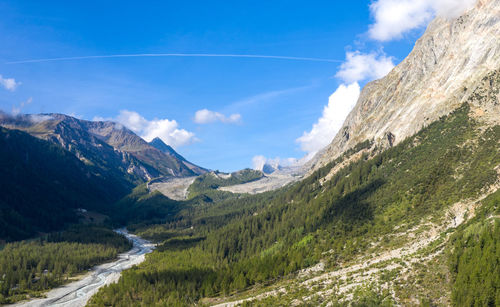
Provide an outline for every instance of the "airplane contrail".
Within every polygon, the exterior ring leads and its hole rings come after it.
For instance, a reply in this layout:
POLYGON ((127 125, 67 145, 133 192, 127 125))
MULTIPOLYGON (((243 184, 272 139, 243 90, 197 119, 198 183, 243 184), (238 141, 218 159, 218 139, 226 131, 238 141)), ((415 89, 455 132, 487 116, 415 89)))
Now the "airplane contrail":
POLYGON ((344 62, 340 60, 321 58, 302 57, 286 56, 266 55, 244 54, 217 54, 195 53, 144 53, 142 54, 126 54, 104 55, 85 56, 65 57, 35 59, 15 61, 6 62, 5 64, 18 64, 33 63, 48 62, 59 61, 82 60, 92 59, 111 58, 143 57, 219 57, 242 58, 250 58, 273 59, 283 60, 304 61, 324 62, 339 63, 344 62))

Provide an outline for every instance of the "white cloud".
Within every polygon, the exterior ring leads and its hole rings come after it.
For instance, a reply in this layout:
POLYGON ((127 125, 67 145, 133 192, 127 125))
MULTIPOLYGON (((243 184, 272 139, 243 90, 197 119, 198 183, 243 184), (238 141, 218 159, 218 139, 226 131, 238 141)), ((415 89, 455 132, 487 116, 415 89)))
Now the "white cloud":
POLYGON ((49 115, 35 114, 33 114, 29 116, 29 120, 34 123, 37 123, 53 119, 53 117, 49 115))
POLYGON ((14 91, 21 83, 20 82, 16 82, 14 78, 3 78, 1 74, 0 76, 0 85, 4 87, 6 89, 10 91, 14 91))
POLYGON ((360 94, 360 86, 356 81, 348 85, 342 84, 337 89, 329 98, 329 102, 327 106, 325 106, 321 117, 313 126, 311 131, 302 133, 304 134, 296 140, 300 145, 302 150, 308 153, 310 157, 330 143, 335 135, 341 127, 345 119, 356 103, 360 94))
POLYGON ((441 0, 437 1, 431 1, 431 4, 437 15, 442 17, 449 18, 456 18, 463 14, 467 10, 471 8, 476 4, 477 0, 441 0))
POLYGON ((373 52, 368 54, 364 54, 358 51, 346 53, 346 61, 341 65, 340 69, 335 76, 344 81, 329 98, 328 105, 324 107, 322 115, 309 132, 304 132, 302 136, 296 139, 303 151, 307 152, 307 156, 303 159, 308 160, 313 157, 315 153, 329 144, 342 126, 347 116, 355 105, 360 95, 360 90, 359 81, 378 79, 385 76, 394 66, 393 59, 383 54, 373 52))
POLYGON ((476 0, 380 0, 373 2, 370 6, 370 10, 375 20, 374 24, 370 26, 369 32, 369 36, 373 39, 381 41, 387 41, 401 38, 404 33, 425 26, 435 15, 447 18, 455 18, 459 16, 476 3, 476 0))
POLYGON ((283 167, 290 167, 299 166, 305 163, 309 159, 283 158, 278 157, 272 158, 267 158, 262 155, 257 155, 252 158, 252 165, 253 169, 260 170, 264 170, 264 166, 267 165, 272 169, 277 170, 283 167))
POLYGON ((218 112, 215 112, 207 109, 204 109, 196 111, 194 118, 194 122, 200 124, 204 124, 213 123, 219 121, 223 123, 237 123, 241 121, 241 115, 237 113, 226 116, 218 112))
POLYGON ((394 67, 393 58, 382 54, 378 54, 374 53, 364 54, 358 51, 353 52, 347 52, 346 57, 346 61, 341 65, 340 70, 335 76, 347 83, 351 83, 369 79, 378 79, 386 75, 394 67))
POLYGON ((113 119, 111 118, 107 118, 99 116, 94 116, 92 119, 92 121, 113 121, 113 119))
POLYGON ((265 157, 261 155, 257 155, 252 158, 252 163, 253 169, 258 170, 262 170, 265 164, 267 163, 268 159, 265 157))
POLYGON ((14 106, 12 109, 12 113, 13 115, 17 115, 21 113, 22 109, 26 106, 32 103, 33 100, 31 96, 30 98, 27 99, 27 100, 20 103, 19 106, 14 106))
POLYGON ((178 124, 175 120, 161 119, 148 120, 136 112, 126 110, 122 110, 116 119, 121 124, 128 128, 139 135, 147 141, 150 141, 156 137, 158 137, 166 143, 174 148, 189 144, 195 141, 196 139, 193 133, 183 129, 178 129, 178 124))
POLYGON ((78 119, 82 119, 84 118, 83 115, 73 112, 72 112, 68 114, 70 116, 78 119))

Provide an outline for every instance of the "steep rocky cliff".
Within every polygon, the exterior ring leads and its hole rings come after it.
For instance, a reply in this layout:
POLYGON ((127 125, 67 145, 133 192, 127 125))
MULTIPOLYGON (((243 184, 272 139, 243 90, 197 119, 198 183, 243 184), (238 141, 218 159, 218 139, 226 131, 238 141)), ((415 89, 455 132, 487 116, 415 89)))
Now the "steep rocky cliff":
POLYGON ((330 145, 316 155, 309 166, 315 170, 336 158, 348 149, 365 140, 373 140, 375 145, 383 147, 391 147, 417 132, 425 126, 454 110, 470 97, 483 78, 500 67, 500 0, 478 0, 475 6, 460 17, 452 20, 438 17, 430 23, 424 35, 418 40, 409 56, 396 67, 385 77, 367 84, 362 91, 357 103, 330 145))

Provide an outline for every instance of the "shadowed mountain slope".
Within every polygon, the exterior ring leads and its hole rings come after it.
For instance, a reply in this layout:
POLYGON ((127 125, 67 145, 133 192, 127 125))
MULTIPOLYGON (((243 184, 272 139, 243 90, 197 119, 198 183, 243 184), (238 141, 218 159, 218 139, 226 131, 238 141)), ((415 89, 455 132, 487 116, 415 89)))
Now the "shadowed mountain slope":
POLYGON ((137 183, 143 182, 159 176, 169 176, 178 177, 191 176, 203 173, 203 169, 190 166, 193 165, 177 154, 165 153, 149 144, 130 130, 117 123, 106 121, 87 121, 61 114, 23 115, 12 117, 5 114, 0 114, 0 125, 8 128, 22 130, 32 135, 59 145, 73 153, 82 161, 89 165, 95 166, 107 171, 114 172, 132 182, 137 183))
POLYGON ((129 192, 133 186, 127 181, 111 172, 106 172, 99 168, 84 163, 68 151, 45 140, 41 140, 21 131, 0 128, 0 206, 0 240, 16 240, 32 236, 39 232, 44 232, 61 229, 64 225, 78 220, 75 209, 80 208, 102 211, 129 192))

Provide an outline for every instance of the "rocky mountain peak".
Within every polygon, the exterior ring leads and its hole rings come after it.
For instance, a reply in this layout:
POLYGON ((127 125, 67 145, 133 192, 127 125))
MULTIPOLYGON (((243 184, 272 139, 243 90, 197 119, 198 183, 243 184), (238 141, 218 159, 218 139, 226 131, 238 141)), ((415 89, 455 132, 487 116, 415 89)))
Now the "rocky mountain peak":
POLYGON ((35 114, 12 116, 5 114, 0 114, 0 125, 8 128, 22 130, 38 137, 59 145, 71 152, 81 160, 88 164, 95 165, 107 170, 111 169, 141 181, 146 181, 159 176, 168 176, 181 177, 203 174, 206 170, 191 163, 178 154, 170 146, 162 144, 170 149, 166 152, 149 143, 122 125, 111 121, 90 121, 78 119, 64 114, 35 114))
POLYGON ((175 156, 181 160, 185 160, 185 158, 178 154, 171 146, 166 144, 161 138, 157 137, 156 137, 148 143, 150 145, 163 152, 167 154, 175 156))

